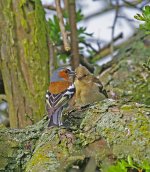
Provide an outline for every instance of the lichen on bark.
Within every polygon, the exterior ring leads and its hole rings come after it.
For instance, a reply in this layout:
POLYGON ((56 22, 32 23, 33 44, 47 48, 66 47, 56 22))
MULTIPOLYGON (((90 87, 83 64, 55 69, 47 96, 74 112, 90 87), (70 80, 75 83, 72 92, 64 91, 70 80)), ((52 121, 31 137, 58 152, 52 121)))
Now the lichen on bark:
POLYGON ((102 102, 96 103, 79 111, 75 111, 65 115, 65 124, 68 128, 47 128, 48 121, 46 117, 38 123, 25 129, 18 130, 2 128, 0 135, 1 144, 5 143, 7 145, 7 149, 5 149, 5 157, 3 149, 0 149, 0 157, 1 155, 0 165, 1 169, 21 169, 26 172, 55 171, 64 171, 73 169, 76 165, 79 169, 84 169, 87 164, 89 158, 94 158, 95 166, 99 167, 101 164, 105 165, 105 164, 109 165, 117 159, 126 158, 129 154, 133 159, 133 160, 139 164, 144 161, 150 162, 150 151, 149 147, 150 141, 149 142, 150 135, 149 118, 148 114, 150 111, 150 107, 143 104, 140 105, 132 102, 125 102, 106 99, 102 102))
POLYGON ((137 35, 130 39, 129 40, 119 51, 119 53, 112 64, 112 66, 105 72, 101 74, 101 78, 104 82, 105 83, 108 90, 109 90, 119 98, 127 99, 133 101, 135 101, 139 103, 143 103, 149 105, 150 105, 150 94, 148 94, 150 91, 150 72, 146 67, 145 69, 144 65, 150 58, 150 48, 145 45, 144 42, 145 39, 149 39, 149 35, 143 35, 143 33, 138 33, 137 35))
POLYGON ((27 125, 32 124, 40 120, 45 112, 44 100, 45 90, 47 89, 48 81, 48 54, 47 37, 45 17, 45 13, 40 1, 40 0, 34 1, 30 1, 24 0, 20 1, 18 0, 14 1, 10 0, 3 0, 0 2, 1 14, 2 15, 1 22, 4 27, 0 29, 1 35, 1 50, 0 60, 1 70, 5 88, 7 99, 9 106, 9 113, 10 123, 11 127, 16 128, 22 128, 27 125))

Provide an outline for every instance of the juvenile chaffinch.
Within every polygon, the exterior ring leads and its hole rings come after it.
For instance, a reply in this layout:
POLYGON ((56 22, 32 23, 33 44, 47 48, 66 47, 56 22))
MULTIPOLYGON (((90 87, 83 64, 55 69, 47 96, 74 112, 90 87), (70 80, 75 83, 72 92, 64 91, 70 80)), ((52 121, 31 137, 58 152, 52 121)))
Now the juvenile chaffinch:
POLYGON ((59 126, 63 125, 62 120, 62 113, 64 108, 68 103, 70 99, 71 99, 75 92, 75 88, 73 82, 73 76, 75 73, 69 69, 65 68, 58 68, 53 74, 50 80, 50 83, 49 88, 46 94, 46 107, 48 114, 49 119, 50 117, 49 127, 52 126, 59 126))
POLYGON ((93 74, 88 71, 88 69, 83 66, 80 66, 75 69, 75 75, 76 75, 74 84, 75 84, 76 91, 75 98, 75 106, 82 106, 98 101, 102 100, 108 97, 106 90, 104 89, 102 84, 98 78, 96 78, 93 74))

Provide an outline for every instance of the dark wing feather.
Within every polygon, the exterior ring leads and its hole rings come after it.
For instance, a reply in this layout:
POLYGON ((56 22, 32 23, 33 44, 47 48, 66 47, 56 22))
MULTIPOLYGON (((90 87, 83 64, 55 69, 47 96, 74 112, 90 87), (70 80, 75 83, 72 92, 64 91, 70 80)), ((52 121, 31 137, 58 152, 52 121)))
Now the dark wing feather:
POLYGON ((102 84, 98 78, 94 77, 93 80, 93 81, 99 88, 99 92, 103 93, 107 99, 108 97, 108 95, 102 84))
MULTIPOLYGON (((58 118, 56 116, 61 116, 60 115, 60 111, 58 111, 59 113, 57 113, 57 109, 59 109, 61 106, 61 111, 62 111, 64 106, 68 103, 69 99, 73 96, 75 92, 75 88, 73 84, 72 85, 68 87, 68 89, 63 92, 59 94, 53 94, 48 91, 47 90, 46 97, 46 107, 48 114, 49 118, 53 118, 51 117, 54 116, 56 117, 54 118, 58 118)), ((54 122, 54 119, 53 120, 54 122)))

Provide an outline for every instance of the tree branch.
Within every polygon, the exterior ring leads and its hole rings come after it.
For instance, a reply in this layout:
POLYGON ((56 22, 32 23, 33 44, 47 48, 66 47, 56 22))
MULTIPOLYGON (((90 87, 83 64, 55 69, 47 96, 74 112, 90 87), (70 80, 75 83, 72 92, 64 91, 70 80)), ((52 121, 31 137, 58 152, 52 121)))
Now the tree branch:
POLYGON ((64 46, 65 50, 68 51, 71 49, 70 46, 67 34, 66 30, 65 32, 65 28, 62 12, 60 2, 60 0, 55 0, 56 6, 57 16, 59 20, 59 24, 62 35, 64 46))
POLYGON ((100 15, 110 11, 114 9, 114 7, 108 7, 101 10, 102 11, 99 10, 93 13, 94 14, 87 15, 84 19, 84 21, 86 21, 92 18, 100 15))
MULTIPOLYGON (((87 15, 84 19, 84 21, 86 21, 90 19, 103 14, 112 11, 110 10, 114 10, 115 6, 116 5, 112 5, 108 6, 108 7, 101 10, 99 10, 93 13, 94 14, 87 15)), ((129 2, 125 0, 123 0, 124 4, 120 4, 119 7, 120 8, 125 7, 130 8, 134 8, 140 10, 142 9, 140 8, 143 8, 143 4, 142 7, 139 8, 135 5, 138 5, 140 3, 138 1, 135 3, 134 4, 129 2)), ((145 1, 144 5, 145 5, 149 2, 146 3, 145 1)))
POLYGON ((94 66, 88 62, 87 58, 86 58, 81 55, 80 56, 80 64, 86 67, 90 72, 94 73, 94 66))
POLYGON ((51 5, 42 5, 43 7, 49 10, 56 11, 56 7, 55 7, 51 5))
POLYGON ((75 69, 79 64, 79 56, 78 41, 77 29, 76 22, 76 13, 75 4, 75 0, 68 0, 69 4, 68 2, 69 21, 71 32, 71 50, 72 54, 71 61, 72 68, 75 69))

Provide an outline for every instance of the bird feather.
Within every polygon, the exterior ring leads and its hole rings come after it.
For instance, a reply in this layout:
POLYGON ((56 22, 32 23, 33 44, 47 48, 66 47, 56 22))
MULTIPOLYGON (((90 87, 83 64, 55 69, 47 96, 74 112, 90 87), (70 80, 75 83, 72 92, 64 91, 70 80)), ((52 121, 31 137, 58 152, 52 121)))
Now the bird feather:
POLYGON ((75 92, 75 88, 73 84, 69 86, 68 89, 58 94, 53 94, 48 91, 47 90, 46 97, 46 107, 48 114, 48 115, 50 119, 50 124, 48 125, 52 125, 52 123, 55 125, 61 125, 61 114, 65 105, 68 103, 69 99, 73 96, 75 92))

